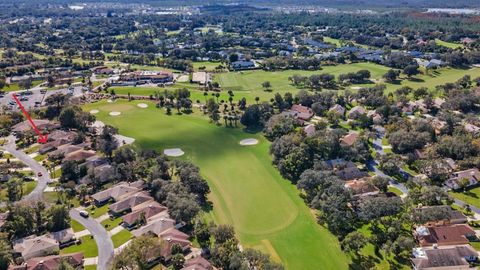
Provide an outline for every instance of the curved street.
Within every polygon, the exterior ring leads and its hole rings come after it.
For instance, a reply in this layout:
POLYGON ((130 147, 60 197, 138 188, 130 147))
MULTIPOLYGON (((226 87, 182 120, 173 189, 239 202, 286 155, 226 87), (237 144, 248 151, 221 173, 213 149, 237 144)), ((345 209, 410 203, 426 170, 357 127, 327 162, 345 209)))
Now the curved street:
POLYGON ((109 270, 114 254, 114 248, 113 243, 108 233, 103 226, 94 219, 92 217, 84 218, 79 215, 80 211, 76 209, 71 209, 69 213, 71 218, 79 223, 85 227, 95 239, 98 249, 98 253, 97 270, 109 270))
POLYGON ((7 137, 8 142, 4 145, 0 147, 7 151, 22 162, 31 169, 37 179, 37 184, 34 190, 29 194, 23 197, 21 201, 36 201, 42 199, 43 193, 46 188, 48 183, 52 181, 48 172, 44 167, 35 160, 28 155, 22 151, 16 149, 15 138, 12 134, 11 136, 7 137), (38 176, 39 171, 43 175, 39 178, 38 176))

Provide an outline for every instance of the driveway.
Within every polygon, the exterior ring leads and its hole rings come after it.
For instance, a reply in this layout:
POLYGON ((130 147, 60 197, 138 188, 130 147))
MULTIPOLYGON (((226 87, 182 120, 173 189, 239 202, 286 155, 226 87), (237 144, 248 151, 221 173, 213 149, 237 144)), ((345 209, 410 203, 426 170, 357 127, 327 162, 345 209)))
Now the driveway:
POLYGON ((106 270, 110 269, 114 254, 114 248, 113 243, 108 233, 103 226, 94 219, 90 217, 86 218, 81 217, 78 209, 71 209, 69 214, 72 219, 76 221, 82 225, 93 235, 97 245, 99 254, 98 252, 97 270, 106 270))
POLYGON ((16 158, 27 165, 38 178, 36 187, 31 193, 23 197, 21 201, 35 201, 42 200, 43 196, 43 193, 46 188, 48 183, 52 181, 48 172, 44 167, 35 160, 22 151, 16 149, 15 141, 15 137, 12 135, 7 138, 8 139, 8 143, 0 147, 12 154, 16 158), (43 175, 39 178, 38 176, 39 171, 43 175))

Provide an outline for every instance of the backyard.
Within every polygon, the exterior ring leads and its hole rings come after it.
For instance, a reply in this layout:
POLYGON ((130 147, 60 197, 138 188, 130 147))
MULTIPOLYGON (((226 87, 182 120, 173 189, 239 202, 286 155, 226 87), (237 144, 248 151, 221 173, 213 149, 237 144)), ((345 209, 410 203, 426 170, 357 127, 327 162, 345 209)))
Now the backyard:
POLYGON ((461 192, 450 191, 449 194, 454 197, 465 202, 474 206, 480 208, 480 187, 476 187, 463 192, 459 191, 461 192))

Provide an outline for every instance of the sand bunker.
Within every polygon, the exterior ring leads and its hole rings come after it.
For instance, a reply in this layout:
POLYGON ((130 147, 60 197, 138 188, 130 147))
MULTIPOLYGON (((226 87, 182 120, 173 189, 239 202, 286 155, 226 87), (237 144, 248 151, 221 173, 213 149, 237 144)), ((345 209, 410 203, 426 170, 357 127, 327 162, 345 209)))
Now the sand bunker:
POLYGON ((112 103, 115 102, 111 99, 108 99, 107 101, 108 103, 112 103))
POLYGON ((90 114, 95 114, 99 113, 99 110, 95 109, 94 109, 90 111, 90 114))
POLYGON ((114 112, 110 112, 109 115, 112 116, 117 116, 121 115, 121 112, 113 111, 114 112))
POLYGON ((252 138, 247 138, 249 139, 245 139, 240 141, 240 145, 245 146, 255 145, 259 143, 260 142, 256 139, 252 138))
POLYGON ((148 106, 148 105, 144 103, 140 103, 136 105, 140 108, 147 108, 148 106))
POLYGON ((163 153, 168 156, 174 157, 178 157, 184 155, 184 152, 179 148, 173 148, 171 149, 165 149, 163 153))
POLYGON ((358 90, 362 89, 362 87, 356 86, 352 86, 354 87, 349 87, 353 90, 358 90))
POLYGON ((135 139, 130 137, 124 136, 119 134, 115 134, 114 137, 120 146, 131 144, 135 141, 135 139))

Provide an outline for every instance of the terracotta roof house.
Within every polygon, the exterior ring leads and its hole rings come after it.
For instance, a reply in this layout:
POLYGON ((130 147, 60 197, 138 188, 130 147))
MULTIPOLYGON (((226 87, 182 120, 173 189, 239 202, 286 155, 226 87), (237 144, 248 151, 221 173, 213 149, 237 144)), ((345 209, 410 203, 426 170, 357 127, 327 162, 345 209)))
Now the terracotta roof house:
POLYGON ((187 239, 190 237, 186 234, 177 230, 177 229, 172 228, 172 229, 166 231, 160 234, 159 237, 164 241, 164 245, 162 247, 161 252, 160 252, 165 261, 168 261, 171 257, 172 250, 171 250, 174 245, 178 245, 183 248, 181 249, 185 252, 190 249, 191 245, 191 242, 187 239))
POLYGON ((56 156, 62 154, 65 156, 70 153, 78 151, 83 149, 83 147, 72 145, 68 143, 69 144, 65 144, 58 146, 56 150, 52 151, 49 153, 48 154, 49 157, 54 156, 56 156))
POLYGON ((131 213, 127 214, 122 217, 123 225, 127 227, 131 227, 137 224, 142 215, 145 219, 146 220, 163 212, 167 213, 168 208, 159 204, 160 203, 154 202, 148 202, 148 203, 137 206, 133 209, 131 213))
POLYGON ((346 181, 345 186, 345 188, 351 192, 353 198, 359 198, 372 196, 376 196, 380 193, 379 189, 372 184, 368 181, 364 179, 360 179, 360 180, 355 179, 355 180, 346 181))
POLYGON ((418 207, 413 210, 413 216, 420 218, 426 217, 430 217, 431 220, 427 221, 429 225, 439 226, 449 224, 460 224, 467 223, 468 218, 459 211, 453 209, 448 205, 439 205, 437 206, 422 206, 418 207))
POLYGON ((304 127, 304 131, 307 137, 309 137, 315 134, 316 128, 315 130, 315 126, 314 124, 310 124, 304 127))
POLYGON ((455 225, 443 226, 433 226, 427 227, 421 226, 417 227, 414 233, 415 238, 421 247, 434 246, 463 245, 469 243, 469 238, 475 238, 475 231, 471 227, 466 224, 453 224, 455 225))
POLYGON ((451 158, 446 158, 443 160, 447 163, 451 170, 455 170, 457 169, 457 165, 455 161, 451 158))
POLYGON ((25 261, 31 258, 49 255, 55 253, 59 252, 59 243, 54 239, 48 236, 49 235, 35 236, 34 235, 15 241, 13 246, 14 252, 21 254, 21 255, 25 261))
POLYGON ((353 119, 355 119, 364 114, 366 114, 366 110, 363 107, 359 106, 354 106, 348 113, 348 118, 353 119))
POLYGON ((359 134, 356 132, 350 132, 350 133, 344 136, 340 139, 340 143, 343 145, 347 146, 351 146, 356 143, 359 137, 359 134))
POLYGON ((462 245, 453 247, 443 248, 425 249, 415 253, 419 254, 412 259, 413 269, 418 270, 458 270, 477 269, 475 268, 470 268, 469 262, 475 261, 478 257, 478 253, 469 245, 462 245))
MULTIPOLYGON (((53 123, 48 120, 38 119, 33 119, 33 121, 39 130, 51 130, 56 128, 60 126, 59 125, 53 123)), ((26 120, 17 124, 12 127, 12 132, 24 132, 32 129, 31 126, 30 122, 26 120)))
POLYGON ((183 270, 212 270, 214 269, 211 263, 202 257, 201 256, 197 256, 188 260, 184 263, 184 268, 180 269, 183 270))
MULTIPOLYGON (((117 201, 125 196, 130 195, 131 195, 140 191, 141 187, 137 182, 131 183, 122 182, 110 188, 92 195, 92 197, 97 205, 99 205, 103 204, 107 202, 111 199, 117 201)), ((143 181, 142 184, 143 186, 143 181)))
POLYGON ((80 253, 75 253, 63 255, 54 255, 43 257, 38 257, 30 259, 21 265, 15 266, 10 264, 9 270, 57 270, 62 260, 66 261, 70 265, 76 269, 80 267, 84 268, 83 267, 83 263, 84 259, 83 253, 79 252, 80 253))
POLYGON ((10 211, 5 211, 7 212, 0 213, 0 228, 3 227, 3 226, 5 223, 7 219, 9 212, 10 211))
POLYGON ((464 125, 464 127, 465 131, 466 131, 474 135, 476 135, 480 133, 480 127, 477 126, 472 124, 467 123, 467 124, 464 125))
POLYGON ((451 175, 450 179, 448 179, 445 183, 446 186, 452 189, 458 189, 462 187, 462 181, 467 180, 468 180, 467 187, 472 186, 477 184, 479 179, 480 179, 480 172, 477 168, 473 168, 471 169, 455 172, 451 175))
POLYGON ((306 121, 313 117, 314 113, 313 112, 310 108, 300 105, 296 104, 291 107, 291 111, 295 112, 296 113, 296 117, 302 120, 304 120, 306 121))
POLYGON ((78 150, 70 153, 66 155, 65 156, 64 160, 67 161, 78 161, 85 160, 90 157, 94 156, 96 153, 95 151, 91 150, 85 150, 81 149, 83 150, 78 150))
POLYGON ((125 212, 130 211, 136 206, 142 204, 146 202, 153 202, 153 199, 148 193, 144 192, 138 192, 110 205, 109 206, 109 213, 114 216, 117 216, 125 212))
POLYGON ((148 222, 147 221, 147 225, 143 226, 136 230, 133 230, 132 233, 135 237, 139 237, 140 236, 148 233, 153 234, 158 236, 159 235, 163 232, 172 228, 174 228, 175 224, 175 220, 171 219, 167 217, 162 217, 148 222))
POLYGON ((344 116, 346 109, 342 106, 338 104, 336 104, 330 108, 329 111, 329 112, 333 112, 341 116, 344 116))

